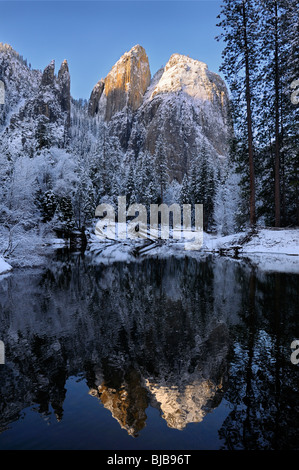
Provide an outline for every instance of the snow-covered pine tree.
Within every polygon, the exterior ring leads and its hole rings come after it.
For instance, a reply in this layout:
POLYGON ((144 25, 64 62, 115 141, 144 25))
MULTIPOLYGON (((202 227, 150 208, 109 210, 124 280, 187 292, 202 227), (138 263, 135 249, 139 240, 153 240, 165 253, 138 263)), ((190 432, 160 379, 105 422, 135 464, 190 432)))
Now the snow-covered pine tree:
POLYGON ((40 211, 42 220, 42 222, 48 222, 52 220, 54 216, 57 206, 57 199, 52 189, 50 189, 44 192, 40 189, 36 192, 35 202, 40 211))
POLYGON ((67 237, 74 228, 75 225, 74 220, 73 208, 72 201, 70 196, 62 196, 58 198, 57 197, 58 203, 55 215, 56 222, 57 224, 56 228, 61 232, 62 236, 67 237))
POLYGON ((217 39, 224 40, 225 44, 222 55, 222 64, 220 68, 229 84, 231 93, 231 106, 233 117, 235 137, 232 149, 235 160, 239 162, 239 170, 243 175, 242 179, 244 196, 246 198, 250 223, 253 227, 256 222, 256 199, 255 154, 254 129, 255 107, 255 78, 259 59, 258 54, 258 32, 257 28, 259 19, 256 0, 224 0, 219 18, 222 20, 217 24, 223 30, 217 39))
POLYGON ((159 203, 163 203, 164 199, 164 194, 167 184, 169 180, 168 171, 167 159, 165 151, 163 142, 160 135, 156 144, 156 151, 154 156, 155 162, 155 171, 157 179, 157 186, 159 189, 159 203))
POLYGON ((136 197, 135 180, 135 171, 134 166, 135 165, 130 162, 128 166, 128 168, 126 178, 126 189, 125 191, 127 204, 128 206, 132 204, 136 203, 137 199, 136 197))
POLYGON ((190 187, 190 183, 188 175, 185 172, 185 174, 182 181, 180 192, 180 203, 181 205, 186 204, 191 204, 190 187))

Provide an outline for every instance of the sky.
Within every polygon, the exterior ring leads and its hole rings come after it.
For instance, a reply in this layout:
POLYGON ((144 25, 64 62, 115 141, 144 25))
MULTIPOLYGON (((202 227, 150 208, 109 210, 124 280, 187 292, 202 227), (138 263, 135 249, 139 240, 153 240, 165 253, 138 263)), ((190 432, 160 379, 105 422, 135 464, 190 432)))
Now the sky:
POLYGON ((206 63, 211 71, 219 73, 223 43, 214 39, 221 32, 217 25, 217 16, 220 12, 221 1, 215 0, 132 0, 87 1, 79 0, 65 0, 6 1, 0 0, 0 42, 9 44, 31 64, 32 68, 42 70, 54 59, 57 72, 64 58, 68 61, 71 77, 71 93, 74 98, 88 99, 93 87, 101 78, 105 78, 112 67, 123 54, 137 44, 143 46, 148 56, 152 76, 160 67, 165 65, 173 53, 183 54, 206 63))

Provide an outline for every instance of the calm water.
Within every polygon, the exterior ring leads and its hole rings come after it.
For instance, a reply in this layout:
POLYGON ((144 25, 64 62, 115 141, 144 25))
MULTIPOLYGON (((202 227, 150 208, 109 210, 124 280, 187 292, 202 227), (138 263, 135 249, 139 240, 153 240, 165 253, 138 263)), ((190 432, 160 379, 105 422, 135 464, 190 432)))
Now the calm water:
POLYGON ((93 266, 88 259, 78 255, 60 254, 43 269, 16 271, 0 281, 0 338, 5 344, 5 364, 0 366, 0 449, 251 449, 299 449, 299 365, 292 364, 290 343, 299 338, 299 276, 279 273, 261 273, 245 263, 223 258, 148 260, 129 264, 121 263, 93 266))

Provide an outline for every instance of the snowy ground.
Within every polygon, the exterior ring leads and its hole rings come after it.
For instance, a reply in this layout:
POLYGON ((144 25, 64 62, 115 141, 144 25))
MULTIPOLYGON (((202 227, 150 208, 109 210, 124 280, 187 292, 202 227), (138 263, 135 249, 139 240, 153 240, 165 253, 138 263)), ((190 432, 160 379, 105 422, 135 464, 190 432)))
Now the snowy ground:
POLYGON ((262 270, 267 271, 288 272, 299 273, 299 229, 279 229, 269 228, 267 229, 261 229, 252 234, 248 233, 247 234, 241 233, 224 237, 215 237, 206 235, 204 238, 204 245, 203 249, 207 251, 221 253, 221 250, 227 250, 227 254, 235 255, 235 248, 237 248, 238 256, 247 258, 253 264, 262 270))
POLYGON ((44 236, 31 231, 25 232, 23 231, 15 232, 10 240, 6 231, 0 229, 0 275, 8 272, 4 262, 11 266, 11 268, 34 267, 41 266, 46 263, 46 258, 57 248, 66 246, 66 241, 58 239, 53 236, 44 236))
POLYGON ((217 251, 231 247, 235 247, 239 246, 241 254, 274 254, 299 255, 299 229, 261 229, 254 233, 240 233, 223 237, 210 236, 205 233, 204 240, 204 249, 210 251, 217 251))

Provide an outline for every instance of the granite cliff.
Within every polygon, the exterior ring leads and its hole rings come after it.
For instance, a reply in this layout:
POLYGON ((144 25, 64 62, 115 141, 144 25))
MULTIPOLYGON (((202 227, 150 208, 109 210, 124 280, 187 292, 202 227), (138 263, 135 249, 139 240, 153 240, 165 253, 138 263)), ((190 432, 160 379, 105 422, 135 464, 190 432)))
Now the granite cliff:
POLYGON ((189 167, 193 157, 200 153, 202 146, 205 146, 213 159, 221 158, 227 155, 230 130, 229 102, 228 93, 224 82, 219 75, 210 71, 205 63, 180 54, 173 54, 164 68, 157 72, 152 79, 147 56, 143 48, 137 45, 123 55, 113 67, 105 79, 100 80, 95 86, 91 94, 88 107, 90 116, 97 116, 106 121, 109 133, 119 137, 122 148, 136 158, 140 152, 149 152, 152 156, 157 153, 159 144, 163 146, 171 179, 175 178, 181 182, 184 174, 189 167))

